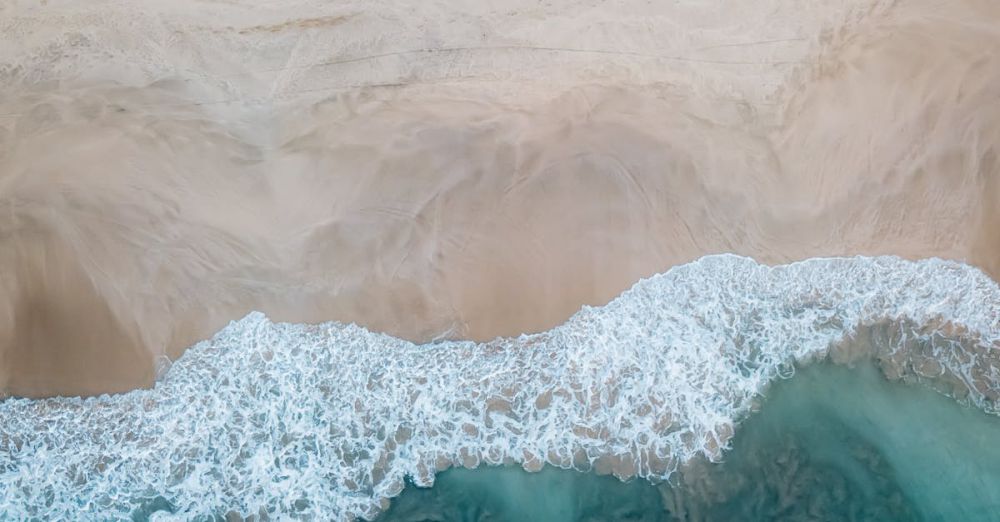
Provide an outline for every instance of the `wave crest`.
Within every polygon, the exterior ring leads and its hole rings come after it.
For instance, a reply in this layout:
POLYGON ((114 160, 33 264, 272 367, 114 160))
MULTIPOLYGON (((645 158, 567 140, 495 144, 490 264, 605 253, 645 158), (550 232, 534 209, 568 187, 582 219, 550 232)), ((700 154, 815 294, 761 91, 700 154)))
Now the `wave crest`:
POLYGON ((815 259, 772 268, 740 256, 710 256, 642 281, 604 307, 586 307, 564 324, 547 332, 481 343, 449 342, 417 345, 353 325, 274 323, 254 312, 186 352, 152 389, 96 398, 8 399, 0 404, 0 518, 72 518, 81 512, 120 517, 155 511, 164 518, 207 515, 227 510, 331 518, 374 517, 404 486, 405 476, 422 486, 433 484, 435 472, 457 465, 517 463, 532 471, 545 464, 663 481, 694 459, 719 460, 741 420, 749 414, 771 381, 792 375, 794 365, 829 356, 841 362, 874 356, 888 377, 925 381, 939 390, 996 414, 1000 405, 1000 288, 979 270, 963 264, 934 259, 912 262, 893 257, 815 259))

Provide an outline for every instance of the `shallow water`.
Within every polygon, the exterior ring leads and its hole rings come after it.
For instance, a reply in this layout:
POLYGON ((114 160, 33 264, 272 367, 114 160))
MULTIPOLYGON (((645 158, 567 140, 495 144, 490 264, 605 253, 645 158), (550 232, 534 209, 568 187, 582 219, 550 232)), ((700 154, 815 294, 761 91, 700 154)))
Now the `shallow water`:
POLYGON ((609 520, 961 520, 993 520, 1000 515, 1000 449, 990 441, 1000 440, 1000 418, 963 406, 924 387, 888 381, 876 367, 868 362, 852 368, 825 363, 801 370, 793 379, 775 384, 760 410, 741 427, 723 463, 698 465, 677 482, 656 486, 645 480, 620 481, 612 477, 547 467, 537 474, 511 467, 450 470, 439 475, 433 488, 408 487, 379 520, 385 522, 508 520, 584 521, 609 520))
MULTIPOLYGON (((938 260, 911 262, 892 257, 819 259, 771 268, 739 256, 709 256, 641 282, 604 307, 583 309, 564 325, 543 333, 480 343, 449 341, 419 345, 352 325, 274 323, 261 313, 251 314, 191 349, 169 367, 153 389, 93 398, 7 399, 0 406, 0 519, 140 518, 151 514, 186 521, 218 514, 328 520, 376 517, 411 481, 418 486, 433 486, 438 472, 461 466, 517 464, 530 471, 549 465, 650 480, 685 479, 691 494, 668 498, 672 510, 739 512, 742 483, 697 467, 729 458, 726 450, 774 381, 824 358, 841 364, 875 359, 885 376, 928 385, 995 415, 1000 409, 1000 286, 968 265, 938 260)), ((870 412, 873 392, 841 400, 834 391, 864 389, 836 382, 826 387, 828 399, 849 405, 828 408, 848 425, 874 424, 861 440, 875 440, 894 425, 876 423, 882 411, 906 412, 911 426, 892 447, 861 450, 902 460, 938 447, 907 433, 948 441, 950 428, 964 423, 918 404, 911 413, 890 403, 870 412)), ((945 517, 984 505, 959 466, 950 503, 929 499, 919 509, 945 517)), ((858 498, 848 484, 825 478, 825 471, 805 474, 836 493, 829 505, 866 515, 866 506, 846 506, 837 498, 858 498)), ((977 440, 961 440, 975 456, 996 437, 976 426, 977 440)), ((914 477, 895 485, 909 497, 933 488, 914 477)), ((807 419, 812 408, 777 415, 807 419)), ((760 462, 798 461, 795 452, 760 462)), ((906 470, 915 474, 939 468, 933 463, 906 470)), ((778 481, 770 490, 788 492, 792 486, 778 481)), ((972 475, 991 484, 988 468, 972 475)), ((945 446, 948 455, 961 455, 962 447, 945 446)), ((803 431, 794 425, 775 433, 803 431)))
POLYGON ((410 484, 402 496, 394 500, 391 508, 378 521, 414 521, 530 520, 575 521, 580 520, 639 520, 648 521, 663 520, 666 515, 659 491, 647 481, 639 480, 624 482, 609 476, 601 476, 548 467, 538 473, 530 473, 516 467, 492 467, 473 470, 463 469, 450 470, 440 474, 433 488, 421 488, 410 484))

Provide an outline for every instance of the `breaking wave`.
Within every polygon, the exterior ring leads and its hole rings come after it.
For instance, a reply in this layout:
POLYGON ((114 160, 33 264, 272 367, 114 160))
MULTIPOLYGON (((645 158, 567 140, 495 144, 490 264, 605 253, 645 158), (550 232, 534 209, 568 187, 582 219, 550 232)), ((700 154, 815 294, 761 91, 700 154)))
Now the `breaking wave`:
POLYGON ((433 484, 436 472, 455 466, 516 463, 531 471, 547 465, 663 481, 697 461, 718 461, 729 446, 737 425, 753 411, 770 382, 792 375, 796 366, 828 357, 837 363, 873 359, 889 379, 921 382, 992 414, 1000 410, 1000 288, 979 270, 959 263, 939 260, 906 261, 895 257, 814 259, 772 268, 735 255, 710 256, 642 281, 604 307, 585 307, 563 325, 542 333, 478 343, 453 341, 418 345, 351 325, 274 323, 254 312, 189 350, 166 371, 153 389, 93 398, 8 399, 0 404, 0 519, 150 516, 183 519, 229 512, 346 519, 376 516, 409 480, 422 487, 433 484))

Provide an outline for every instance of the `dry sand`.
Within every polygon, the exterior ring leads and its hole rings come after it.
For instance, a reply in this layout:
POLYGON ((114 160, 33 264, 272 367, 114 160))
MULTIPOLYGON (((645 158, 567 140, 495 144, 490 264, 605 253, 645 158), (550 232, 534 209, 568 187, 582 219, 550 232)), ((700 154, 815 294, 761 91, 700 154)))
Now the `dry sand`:
POLYGON ((546 329, 563 321, 583 304, 602 304, 639 279, 709 253, 735 252, 773 263, 829 255, 876 254, 963 259, 1000 277, 1000 3, 992 0, 684 2, 460 1, 444 2, 91 1, 10 1, 0 4, 0 391, 19 395, 90 394, 151 384, 157 356, 178 357, 186 347, 255 308, 279 320, 353 322, 417 341, 443 337, 481 339, 546 329))

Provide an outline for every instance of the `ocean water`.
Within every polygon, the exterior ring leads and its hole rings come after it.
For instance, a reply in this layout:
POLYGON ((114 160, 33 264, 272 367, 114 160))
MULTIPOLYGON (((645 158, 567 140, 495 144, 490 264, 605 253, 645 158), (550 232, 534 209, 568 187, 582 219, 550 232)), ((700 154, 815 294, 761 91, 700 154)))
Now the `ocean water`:
POLYGON ((448 470, 439 476, 433 488, 408 487, 378 520, 406 522, 435 521, 595 521, 756 520, 989 521, 1000 517, 1000 419, 919 386, 890 381, 869 361, 851 368, 822 362, 797 373, 794 378, 774 384, 759 410, 743 423, 722 463, 702 463, 676 479, 656 485, 642 479, 623 482, 612 477, 547 467, 537 474, 512 467, 448 470))
POLYGON ((503 521, 514 520, 589 521, 614 520, 646 521, 669 520, 659 490, 647 481, 640 479, 623 482, 613 477, 547 467, 539 472, 531 473, 515 466, 479 468, 475 470, 453 469, 440 474, 432 488, 420 488, 411 484, 377 520, 416 522, 457 521, 503 521))
POLYGON ((976 268, 942 260, 905 261, 896 257, 817 259, 772 268, 735 255, 710 256, 640 282, 604 307, 583 309, 563 325, 543 333, 482 343, 448 342, 418 345, 350 325, 273 323, 257 312, 235 322, 167 367, 154 389, 86 399, 4 400, 0 409, 0 519, 125 519, 180 520, 228 518, 340 520, 405 517, 409 506, 467 506, 472 520, 496 511, 496 517, 549 517, 640 517, 671 516, 699 520, 740 518, 989 520, 994 506, 996 421, 1000 395, 1000 287, 976 268))

